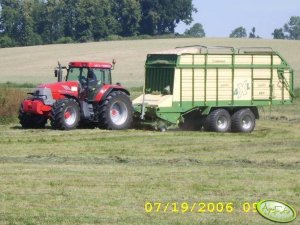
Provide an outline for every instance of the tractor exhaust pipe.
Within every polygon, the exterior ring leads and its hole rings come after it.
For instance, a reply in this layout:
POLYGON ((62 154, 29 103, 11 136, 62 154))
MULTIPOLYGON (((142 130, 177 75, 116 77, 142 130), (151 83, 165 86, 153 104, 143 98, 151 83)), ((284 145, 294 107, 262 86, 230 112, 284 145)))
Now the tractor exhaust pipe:
POLYGON ((57 77, 58 81, 58 82, 62 82, 63 80, 63 69, 67 69, 67 68, 62 66, 60 62, 58 60, 58 66, 54 71, 55 77, 57 77))
POLYGON ((58 61, 58 75, 57 79, 58 77, 58 82, 61 82, 62 80, 62 75, 63 75, 61 63, 58 61))

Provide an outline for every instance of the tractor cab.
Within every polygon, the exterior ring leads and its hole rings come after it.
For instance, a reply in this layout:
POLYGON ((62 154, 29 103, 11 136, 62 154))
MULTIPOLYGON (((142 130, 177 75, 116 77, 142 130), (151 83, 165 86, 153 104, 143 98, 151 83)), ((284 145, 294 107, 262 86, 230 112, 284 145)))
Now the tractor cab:
POLYGON ((105 62, 70 62, 68 67, 63 67, 59 64, 55 71, 55 76, 58 77, 58 82, 64 81, 68 82, 73 81, 79 81, 79 98, 83 100, 83 99, 87 99, 89 101, 93 101, 98 93, 104 85, 111 85, 112 83, 111 74, 111 70, 114 69, 115 60, 113 60, 112 64, 105 62), (65 79, 63 77, 62 70, 64 69, 68 70, 65 79))
POLYGON ((93 101, 100 90, 104 85, 112 85, 111 73, 111 69, 114 67, 110 63, 80 62, 71 62, 67 71, 66 81, 78 81, 79 83, 80 98, 85 100, 85 98, 89 101, 93 101))
POLYGON ((89 63, 81 62, 71 62, 69 65, 68 72, 66 77, 66 81, 78 81, 82 84, 88 84, 89 79, 90 80, 95 79, 99 82, 97 83, 111 84, 111 69, 114 67, 109 63, 95 63, 87 62, 89 63))

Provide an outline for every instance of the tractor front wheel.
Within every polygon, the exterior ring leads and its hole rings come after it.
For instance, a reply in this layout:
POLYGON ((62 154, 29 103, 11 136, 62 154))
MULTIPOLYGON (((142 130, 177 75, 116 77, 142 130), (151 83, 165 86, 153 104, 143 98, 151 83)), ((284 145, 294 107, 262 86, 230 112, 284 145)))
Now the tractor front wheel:
POLYGON ((53 129, 66 130, 68 130, 75 129, 78 125, 80 118, 80 109, 78 104, 76 100, 74 99, 64 99, 57 101, 53 106, 50 119, 51 119, 51 125, 53 129))
POLYGON ((23 105, 21 104, 19 111, 19 117, 18 115, 19 121, 23 129, 41 129, 45 128, 45 126, 47 122, 47 117, 38 115, 31 114, 27 114, 23 109, 23 105))
POLYGON ((130 128, 132 126, 133 118, 133 109, 131 101, 127 94, 121 91, 115 91, 111 93, 110 93, 102 103, 100 107, 99 127, 104 129, 115 130, 122 130, 130 128))

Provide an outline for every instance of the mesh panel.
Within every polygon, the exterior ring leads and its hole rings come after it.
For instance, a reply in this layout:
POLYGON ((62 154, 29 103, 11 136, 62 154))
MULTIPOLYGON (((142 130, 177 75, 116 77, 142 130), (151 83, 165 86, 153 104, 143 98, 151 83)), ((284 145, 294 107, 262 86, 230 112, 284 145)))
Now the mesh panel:
POLYGON ((163 93, 166 92, 166 88, 168 90, 170 94, 173 94, 174 74, 174 68, 147 68, 146 71, 146 93, 150 93, 157 92, 163 93))

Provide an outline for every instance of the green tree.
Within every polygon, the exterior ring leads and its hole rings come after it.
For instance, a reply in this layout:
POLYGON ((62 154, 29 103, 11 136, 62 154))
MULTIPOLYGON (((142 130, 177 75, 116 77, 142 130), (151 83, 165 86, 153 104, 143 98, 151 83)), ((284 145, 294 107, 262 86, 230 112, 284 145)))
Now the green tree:
POLYGON ((16 42, 16 37, 18 37, 19 31, 18 33, 19 27, 18 29, 20 18, 20 1, 18 0, 1 0, 0 5, 1 10, 0 25, 1 35, 6 38, 4 40, 8 41, 8 37, 10 38, 12 42, 16 42))
POLYGON ((43 27, 43 24, 40 22, 43 20, 42 15, 43 15, 44 5, 42 1, 40 0, 33 0, 32 3, 31 16, 33 24, 33 32, 34 32, 37 44, 41 44, 43 43, 41 35, 42 33, 41 31, 43 27))
POLYGON ((41 44, 41 40, 39 36, 35 33, 34 32, 34 22, 32 16, 32 2, 28 1, 22 1, 20 9, 20 15, 18 27, 18 35, 16 39, 20 45, 25 46, 40 44, 41 44))
POLYGON ((41 29, 42 37, 45 43, 54 43, 59 39, 64 36, 64 22, 63 5, 61 0, 47 0, 44 4, 44 10, 41 16, 41 23, 40 25, 41 29))
POLYGON ((140 0, 141 8, 142 8, 142 12, 141 29, 140 27, 141 34, 156 35, 167 34, 174 33, 175 28, 178 23, 182 21, 186 24, 190 24, 192 21, 192 13, 198 11, 194 7, 191 0, 163 0, 165 1, 159 0, 140 0))
POLYGON ((233 30, 229 37, 232 38, 245 38, 247 37, 247 33, 245 28, 241 26, 242 27, 239 27, 233 30))
POLYGON ((274 39, 285 39, 286 37, 284 33, 283 28, 278 28, 280 29, 275 29, 273 33, 272 32, 273 38, 274 39))
POLYGON ((251 30, 251 32, 249 34, 249 38, 256 38, 256 33, 255 35, 256 29, 254 26, 251 30))
POLYGON ((157 33, 157 28, 156 24, 157 24, 160 18, 159 13, 157 8, 159 3, 157 0, 152 0, 154 1, 148 0, 140 0, 140 2, 142 9, 142 18, 140 28, 140 33, 142 34, 155 35, 153 34, 157 33))
POLYGON ((254 38, 252 39, 256 38, 260 38, 260 36, 258 35, 256 35, 256 29, 254 26, 251 30, 251 32, 249 34, 249 38, 254 38))
POLYGON ((191 28, 186 30, 184 33, 186 36, 201 37, 205 37, 205 35, 206 35, 204 30, 202 24, 198 23, 195 23, 191 28))
POLYGON ((92 33, 93 27, 93 23, 95 11, 97 8, 97 2, 92 0, 79 0, 76 6, 77 18, 75 27, 76 33, 76 39, 81 41, 82 42, 93 40, 93 31, 92 33))
POLYGON ((9 35, 0 35, 0 48, 13 47, 16 45, 15 41, 8 36, 9 35))
POLYGON ((1 46, 45 44, 58 42, 63 43, 69 42, 74 40, 83 42, 97 40, 113 35, 132 36, 139 34, 143 34, 156 35, 174 33, 174 29, 179 22, 183 22, 189 25, 192 21, 192 13, 196 11, 191 0, 105 0, 0 0, 0 37, 1 46))
POLYGON ((115 18, 114 7, 114 2, 109 0, 98 0, 98 7, 96 11, 95 18, 93 21, 93 32, 92 30, 94 40, 98 40, 102 38, 109 37, 107 36, 117 34, 121 31, 121 27, 116 17, 115 18))
POLYGON ((34 1, 28 1, 14 0, 10 1, 6 0, 1 0, 1 31, 3 37, 2 42, 6 42, 8 46, 13 44, 22 46, 40 44, 41 40, 39 36, 34 31, 34 22, 32 16, 32 12, 34 1))
POLYGON ((64 35, 67 39, 72 40, 70 39, 75 40, 76 38, 76 29, 75 29, 77 17, 77 13, 76 6, 78 2, 78 0, 64 0, 62 4, 63 21, 64 27, 64 35))
POLYGON ((292 16, 289 21, 289 22, 284 25, 284 31, 288 33, 287 38, 293 40, 300 40, 300 17, 298 16, 292 16))
POLYGON ((139 32, 139 24, 141 20, 141 6, 138 0, 120 0, 118 1, 114 1, 115 3, 114 9, 116 9, 116 17, 118 22, 121 26, 121 30, 119 34, 119 35, 124 36, 134 36, 138 34, 139 32))
POLYGON ((92 0, 79 0, 76 6, 77 17, 76 22, 75 28, 76 32, 76 39, 80 41, 80 42, 84 42, 94 40, 98 40, 102 38, 106 37, 111 34, 117 34, 120 30, 120 26, 117 20, 114 16, 113 11, 113 2, 108 0, 100 0, 96 1, 92 0))

